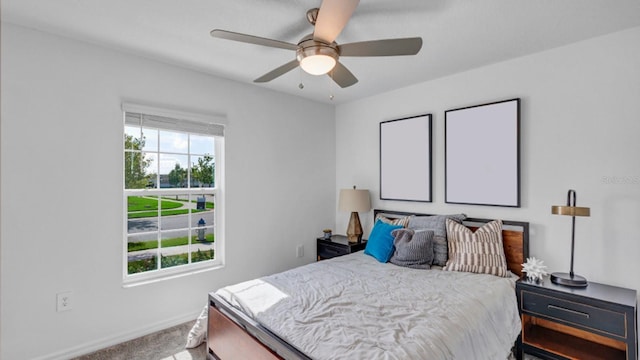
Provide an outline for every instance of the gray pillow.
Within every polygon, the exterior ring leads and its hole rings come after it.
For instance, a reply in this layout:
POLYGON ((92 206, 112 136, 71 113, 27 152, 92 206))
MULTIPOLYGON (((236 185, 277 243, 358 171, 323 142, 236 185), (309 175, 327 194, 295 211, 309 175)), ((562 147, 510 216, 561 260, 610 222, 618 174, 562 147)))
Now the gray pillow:
POLYGON ((433 258, 433 240, 434 232, 429 230, 416 231, 409 229, 396 229, 390 233, 395 237, 394 242, 395 250, 389 262, 399 266, 420 269, 430 269, 430 265, 433 258))
POLYGON ((460 223, 467 217, 463 214, 453 214, 451 215, 417 216, 411 217, 408 226, 409 229, 418 230, 431 230, 434 232, 433 239, 433 248, 434 254, 432 264, 433 265, 445 266, 448 258, 448 246, 446 237, 447 233, 446 226, 446 219, 448 218, 460 223))

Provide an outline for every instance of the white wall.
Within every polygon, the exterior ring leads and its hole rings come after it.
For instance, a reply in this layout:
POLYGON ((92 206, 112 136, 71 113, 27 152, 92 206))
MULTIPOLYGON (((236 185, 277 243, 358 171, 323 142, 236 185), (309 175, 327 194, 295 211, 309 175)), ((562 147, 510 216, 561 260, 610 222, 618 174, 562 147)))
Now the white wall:
MULTIPOLYGON (((550 206, 565 204, 568 188, 577 190, 577 205, 591 207, 591 217, 576 219, 575 272, 591 280, 640 290, 640 263, 637 258, 640 253, 640 238, 636 229, 640 215, 640 87, 640 27, 477 69, 339 106, 336 110, 336 188, 355 186, 371 189, 373 206, 377 208, 432 213, 465 213, 469 216, 529 221, 531 225, 530 249, 532 255, 544 260, 550 271, 569 271, 571 222, 569 217, 551 215, 550 206), (444 204, 444 110, 506 99, 521 97, 521 165, 522 207, 518 209, 444 204), (433 203, 420 203, 379 200, 379 122, 424 113, 434 114, 433 180, 433 203), (609 183, 612 176, 619 183, 609 183)), ((372 213, 361 214, 366 237, 372 225, 372 213)), ((348 214, 336 213, 336 229, 346 228, 348 214)), ((469 149, 469 161, 473 160, 473 149, 469 149)))
POLYGON ((225 285, 315 261, 315 237, 334 222, 335 206, 335 174, 334 111, 332 107, 117 52, 2 23, 1 222, 1 318, 0 359, 65 358, 194 318, 206 303, 206 293, 225 285), (228 120, 226 135, 226 268, 132 288, 122 288, 122 117, 120 106, 123 99, 206 113, 227 114, 228 120), (73 291, 73 310, 56 313, 56 292, 73 291), (305 245, 305 258, 295 258, 296 244, 305 245))

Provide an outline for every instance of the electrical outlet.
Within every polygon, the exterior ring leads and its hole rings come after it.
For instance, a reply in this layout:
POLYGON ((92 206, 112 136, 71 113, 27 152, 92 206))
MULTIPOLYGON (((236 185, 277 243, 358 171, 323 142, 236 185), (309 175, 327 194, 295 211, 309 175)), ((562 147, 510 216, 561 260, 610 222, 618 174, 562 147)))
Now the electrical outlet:
POLYGON ((63 293, 58 293, 56 298, 57 300, 57 312, 67 311, 72 309, 72 292, 61 292, 63 293))
POLYGON ((304 246, 302 245, 298 245, 296 249, 296 255, 298 258, 302 258, 304 255, 304 246))

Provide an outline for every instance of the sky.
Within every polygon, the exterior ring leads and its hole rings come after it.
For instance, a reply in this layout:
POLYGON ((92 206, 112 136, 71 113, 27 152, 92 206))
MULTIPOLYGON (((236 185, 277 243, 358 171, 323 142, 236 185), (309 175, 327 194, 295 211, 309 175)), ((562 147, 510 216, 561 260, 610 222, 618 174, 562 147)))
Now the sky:
POLYGON ((210 136, 195 135, 173 131, 169 131, 129 126, 125 126, 125 133, 136 138, 141 137, 141 129, 145 140, 145 144, 143 150, 146 158, 152 161, 146 173, 156 173, 159 165, 159 174, 168 174, 178 164, 185 170, 188 166, 189 153, 191 156, 192 163, 197 163, 197 159, 206 154, 214 155, 214 138, 210 136))

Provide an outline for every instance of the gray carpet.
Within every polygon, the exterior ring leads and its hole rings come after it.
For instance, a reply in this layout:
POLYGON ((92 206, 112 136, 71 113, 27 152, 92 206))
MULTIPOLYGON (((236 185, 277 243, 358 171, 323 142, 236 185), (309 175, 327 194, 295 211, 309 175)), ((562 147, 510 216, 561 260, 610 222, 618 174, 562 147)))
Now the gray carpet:
MULTIPOLYGON (((187 323, 163 330, 159 332, 142 337, 120 344, 86 355, 71 360, 181 360, 206 360, 206 343, 194 349, 185 349, 184 346, 186 342, 187 336, 195 321, 192 321, 187 323)), ((540 360, 537 358, 529 355, 525 355, 525 360, 540 360)), ((508 360, 513 360, 516 358, 512 357, 508 360)))
POLYGON ((203 344, 194 349, 185 349, 185 345, 187 336, 195 321, 192 321, 145 336, 120 344, 86 355, 75 358, 72 360, 183 360, 206 360, 206 345, 203 344))

